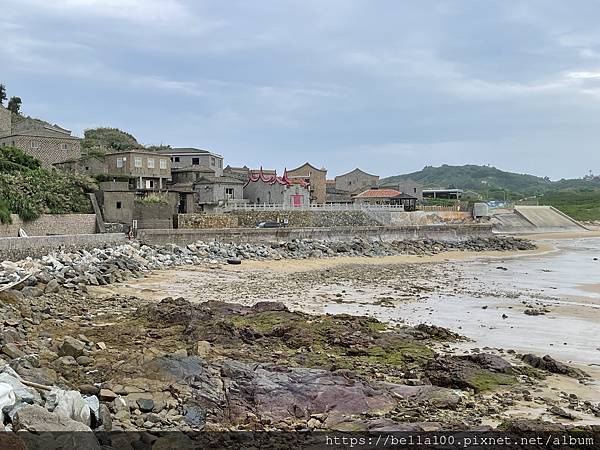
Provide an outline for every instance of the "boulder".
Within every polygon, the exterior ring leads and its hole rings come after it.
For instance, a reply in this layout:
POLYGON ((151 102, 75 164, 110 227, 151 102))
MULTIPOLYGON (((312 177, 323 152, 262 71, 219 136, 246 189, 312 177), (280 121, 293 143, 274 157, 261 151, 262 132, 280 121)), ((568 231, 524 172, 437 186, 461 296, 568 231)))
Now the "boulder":
POLYGON ((16 397, 16 400, 27 403, 41 403, 41 397, 39 393, 34 389, 26 386, 16 377, 7 373, 2 372, 4 373, 0 373, 0 383, 4 383, 11 386, 16 397))
POLYGON ((526 354, 521 356, 522 361, 533 367, 553 373, 565 375, 574 378, 581 379, 589 376, 582 370, 571 367, 558 361, 547 355, 541 357, 531 354, 526 354))
POLYGON ((22 357, 26 356, 26 354, 18 348, 18 346, 14 343, 8 343, 2 347, 2 353, 13 359, 22 357))
POLYGON ((45 292, 43 290, 37 287, 31 286, 25 286, 21 291, 21 292, 25 297, 29 298, 33 298, 42 296, 45 292))
POLYGON ((91 411, 89 406, 78 391, 72 390, 68 391, 57 388, 53 388, 51 392, 46 397, 46 408, 58 415, 77 421, 89 427, 91 423, 91 411))
POLYGON ((101 401, 109 402, 113 401, 117 398, 117 394, 115 394, 112 390, 104 388, 102 388, 99 393, 99 397, 101 401))
POLYGON ((72 356, 73 358, 77 358, 83 355, 85 347, 85 343, 74 338, 70 336, 66 336, 63 341, 59 348, 58 356, 72 356))
POLYGON ((13 422, 13 430, 18 432, 22 430, 39 433, 43 432, 64 431, 82 431, 91 432, 90 428, 82 423, 61 415, 53 413, 38 405, 27 405, 16 412, 13 422))
POLYGON ((60 285, 56 279, 51 279, 47 284, 44 290, 45 293, 58 293, 60 290, 60 285))

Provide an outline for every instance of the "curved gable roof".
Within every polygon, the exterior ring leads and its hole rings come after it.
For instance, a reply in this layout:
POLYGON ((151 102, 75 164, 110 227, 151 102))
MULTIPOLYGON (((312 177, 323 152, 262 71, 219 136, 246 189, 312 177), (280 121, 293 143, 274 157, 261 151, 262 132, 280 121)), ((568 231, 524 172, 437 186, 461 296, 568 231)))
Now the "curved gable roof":
POLYGON ((377 175, 371 174, 364 171, 357 167, 358 168, 353 169, 353 170, 343 174, 336 176, 336 178, 350 175, 358 172, 359 173, 370 177, 374 177, 379 178, 379 176, 377 175))
POLYGON ((307 162, 296 168, 288 170, 288 172, 292 172, 297 171, 306 167, 307 167, 319 172, 323 172, 325 173, 328 171, 325 169, 319 169, 315 167, 308 162, 307 162))

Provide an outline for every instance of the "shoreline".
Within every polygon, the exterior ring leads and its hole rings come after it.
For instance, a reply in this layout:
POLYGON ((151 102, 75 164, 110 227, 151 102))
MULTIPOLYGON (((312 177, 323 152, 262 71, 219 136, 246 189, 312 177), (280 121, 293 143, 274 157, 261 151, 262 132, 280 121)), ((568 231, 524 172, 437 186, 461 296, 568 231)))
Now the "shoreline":
MULTIPOLYGON (((283 272, 294 272, 324 269, 339 266, 361 266, 368 265, 383 266, 401 264, 419 264, 440 263, 486 259, 518 258, 530 256, 540 256, 560 251, 555 246, 548 244, 536 244, 537 248, 533 250, 487 251, 478 252, 474 251, 451 251, 443 252, 432 255, 400 255, 371 257, 357 256, 341 256, 321 258, 279 260, 244 260, 241 265, 242 269, 268 269, 283 272), (285 261, 285 266, 281 264, 285 261)), ((234 270, 237 266, 222 266, 226 270, 234 270)), ((191 266, 183 266, 184 269, 191 266)))

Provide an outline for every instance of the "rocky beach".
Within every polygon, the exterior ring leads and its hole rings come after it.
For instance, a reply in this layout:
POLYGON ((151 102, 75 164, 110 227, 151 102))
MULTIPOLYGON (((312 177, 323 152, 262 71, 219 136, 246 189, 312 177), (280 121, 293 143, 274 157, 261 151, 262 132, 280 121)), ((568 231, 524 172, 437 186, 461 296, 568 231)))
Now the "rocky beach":
MULTIPOLYGON (((599 374, 593 356, 560 359, 549 346, 504 345, 500 333, 496 345, 482 342, 475 330, 487 327, 487 335, 502 327, 529 340, 524 324, 514 320, 540 321, 569 312, 573 304, 558 306, 550 296, 525 285, 518 297, 503 275, 519 285, 517 266, 528 260, 545 262, 546 270, 557 270, 550 261, 561 251, 554 245, 506 236, 457 242, 411 241, 383 243, 357 239, 351 242, 297 241, 260 245, 199 242, 188 246, 148 247, 135 242, 117 247, 49 255, 42 258, 0 263, 0 306, 3 316, 0 381, 11 387, 2 408, 4 426, 7 431, 137 431, 105 442, 98 438, 85 444, 112 447, 151 448, 193 447, 194 435, 168 434, 172 431, 341 431, 554 430, 596 430, 600 415, 599 374), (442 303, 457 311, 445 321, 438 316, 442 303), (475 318, 475 311, 490 315, 490 319, 475 318), (480 264, 497 276, 485 276, 480 264)), ((570 336, 565 332, 560 344, 568 347, 570 336)), ((574 302, 573 291, 564 296, 574 302)), ((598 318, 591 312, 591 324, 598 318)))

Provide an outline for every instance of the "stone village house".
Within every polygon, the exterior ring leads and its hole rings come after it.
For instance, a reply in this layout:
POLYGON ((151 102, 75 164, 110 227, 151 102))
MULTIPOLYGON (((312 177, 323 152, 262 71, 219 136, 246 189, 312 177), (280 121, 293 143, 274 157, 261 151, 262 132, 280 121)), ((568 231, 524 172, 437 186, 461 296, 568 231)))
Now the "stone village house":
POLYGON ((71 131, 49 123, 36 119, 14 115, 4 107, 0 106, 0 146, 12 146, 41 161, 42 165, 47 168, 52 168, 52 164, 77 159, 81 156, 80 138, 71 135, 71 131))
POLYGON ((310 200, 309 184, 303 180, 298 178, 294 179, 289 178, 286 170, 281 178, 274 174, 267 174, 261 169, 256 173, 249 173, 248 180, 244 186, 243 190, 244 198, 252 204, 274 204, 295 207, 309 206, 310 200))
POLYGON ((301 166, 287 171, 287 175, 290 180, 295 179, 300 179, 309 185, 310 198, 310 202, 322 204, 326 202, 326 179, 327 171, 325 168, 319 169, 313 166, 307 162, 301 166))

